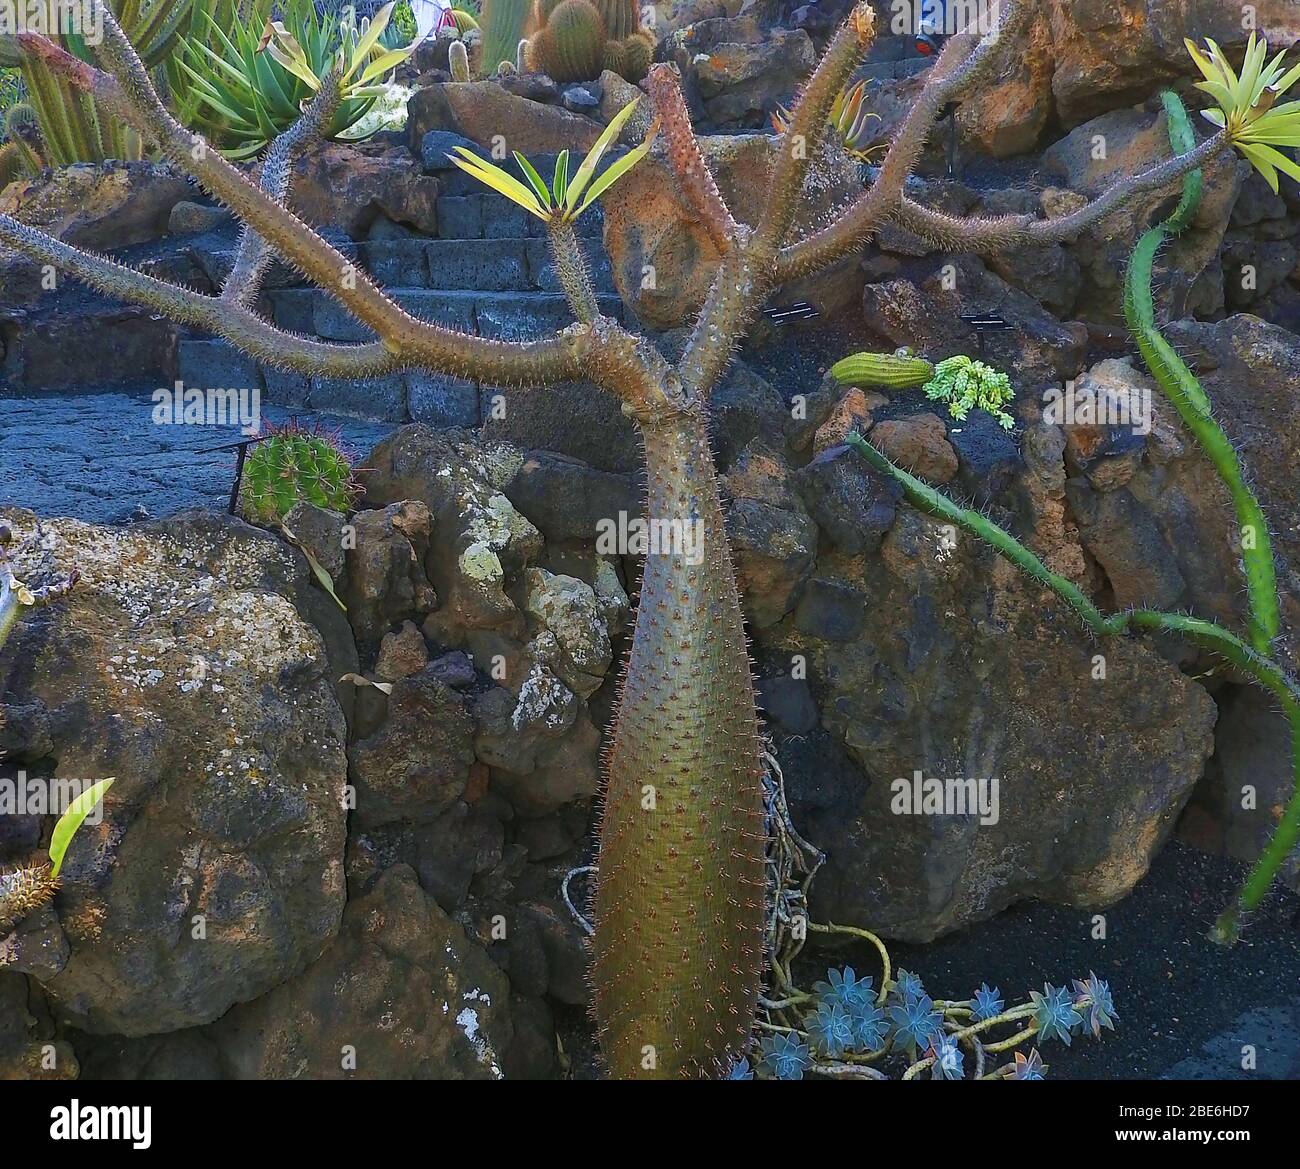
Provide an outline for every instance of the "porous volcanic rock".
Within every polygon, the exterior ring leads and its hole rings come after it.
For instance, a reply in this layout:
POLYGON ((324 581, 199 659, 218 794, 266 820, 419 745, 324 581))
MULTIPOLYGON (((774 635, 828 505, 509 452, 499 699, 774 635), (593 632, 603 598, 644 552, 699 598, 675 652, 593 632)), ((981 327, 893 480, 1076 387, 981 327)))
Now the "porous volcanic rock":
MULTIPOLYGON (((69 599, 21 620, 0 661, 0 695, 47 712, 50 747, 43 757, 16 756, 8 763, 86 782, 116 776, 99 824, 82 827, 63 868, 65 887, 55 904, 68 952, 59 970, 39 973, 57 1017, 86 1031, 141 1035, 203 1024, 284 981, 317 957, 337 930, 344 900, 346 725, 331 679, 355 665, 355 652, 341 612, 313 583, 305 558, 277 538, 227 516, 193 511, 156 524, 110 529, 62 519, 44 524, 47 555, 59 571, 79 570, 81 580, 69 599)), ((30 514, 7 513, 19 537, 33 527, 30 514)))

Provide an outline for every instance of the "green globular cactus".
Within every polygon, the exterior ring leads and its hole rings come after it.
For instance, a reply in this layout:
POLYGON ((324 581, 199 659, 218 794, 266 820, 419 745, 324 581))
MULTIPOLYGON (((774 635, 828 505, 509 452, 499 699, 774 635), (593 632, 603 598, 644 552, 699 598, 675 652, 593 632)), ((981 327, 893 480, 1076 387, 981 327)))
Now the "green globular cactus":
POLYGON ((301 500, 325 509, 346 514, 357 491, 353 480, 351 464, 332 437, 319 431, 308 431, 292 423, 276 430, 251 450, 244 467, 241 485, 241 503, 244 516, 253 523, 276 524, 301 500))
POLYGON ((483 37, 482 60, 486 69, 488 63, 502 61, 513 57, 519 40, 523 37, 531 10, 530 0, 484 0, 479 22, 483 37))
POLYGON ((449 47, 449 66, 452 82, 468 82, 470 78, 470 69, 468 51, 465 43, 461 40, 453 40, 449 47))
POLYGON ((607 41, 604 46, 602 57, 602 69, 622 75, 627 67, 626 57, 623 44, 615 41, 607 41))
MULTIPOLYGON (((1210 401, 1194 375, 1157 329, 1151 288, 1153 260, 1166 238, 1186 228, 1200 203, 1202 179, 1199 170, 1185 178, 1183 198, 1169 219, 1145 232, 1135 249, 1126 275, 1124 304, 1127 323, 1150 373, 1214 465, 1229 491, 1238 520, 1249 607, 1248 623, 1251 642, 1257 652, 1268 657, 1280 626, 1275 569, 1267 523, 1257 499, 1245 481, 1237 452, 1213 416, 1210 401)), ((1162 97, 1168 120, 1171 143, 1179 153, 1195 145, 1191 124, 1180 98, 1168 91, 1162 97)))
POLYGON ((0 146, 0 190, 4 189, 7 185, 23 175, 25 170, 23 157, 19 147, 16 143, 10 142, 0 146))
POLYGON ((923 391, 930 400, 947 402, 949 415, 957 421, 964 421, 972 409, 981 409, 992 415, 1006 431, 1014 427, 1014 418, 1002 408, 1015 397, 1007 374, 961 354, 941 361, 935 368, 934 377, 923 386, 923 391))
POLYGON ((917 388, 927 383, 935 375, 935 367, 929 362, 913 356, 907 350, 894 354, 886 354, 863 352, 846 357, 833 365, 829 372, 840 385, 859 387, 877 387, 895 390, 917 388))
POLYGON ((601 71, 606 36, 600 15, 590 0, 563 0, 551 13, 546 24, 534 39, 537 58, 544 72, 557 82, 584 81, 597 77, 601 71))
POLYGON ((638 32, 618 43, 622 58, 623 68, 614 70, 626 79, 635 83, 640 82, 647 74, 653 62, 655 47, 653 35, 645 32, 638 32))

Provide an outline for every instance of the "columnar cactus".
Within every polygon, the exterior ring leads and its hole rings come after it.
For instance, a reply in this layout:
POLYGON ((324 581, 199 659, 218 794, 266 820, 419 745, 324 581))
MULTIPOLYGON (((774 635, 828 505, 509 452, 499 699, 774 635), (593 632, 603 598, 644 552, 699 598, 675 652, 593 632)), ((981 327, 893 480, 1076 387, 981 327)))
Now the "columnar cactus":
MULTIPOLYGON (((608 748, 601 829, 593 972, 596 1017, 608 1066, 619 1077, 705 1076, 730 1066, 747 1039, 763 973, 764 868, 763 765, 744 631, 707 435, 709 397, 751 321, 781 283, 822 269, 857 248, 890 217, 930 220, 937 214, 905 200, 902 189, 941 110, 990 74, 996 44, 1022 33, 1036 6, 1023 0, 1003 0, 997 37, 951 37, 869 188, 827 228, 791 239, 797 205, 837 96, 874 38, 873 5, 863 0, 832 39, 777 142, 765 205, 747 209, 753 225, 742 228, 722 200, 692 133, 680 92, 666 65, 651 69, 649 84, 679 187, 722 254, 716 276, 681 358, 672 365, 649 342, 602 315, 582 264, 556 264, 578 321, 552 337, 516 344, 466 334, 412 317, 283 205, 282 188, 256 188, 214 150, 201 151, 158 99, 144 67, 110 16, 93 67, 37 36, 23 46, 127 120, 239 215, 257 238, 330 293, 378 338, 349 346, 286 334, 256 314, 256 269, 212 297, 180 288, 86 253, 0 214, 0 241, 105 291, 220 336, 267 364, 317 375, 362 378, 412 367, 542 394, 553 383, 584 380, 617 397, 645 436, 649 515, 690 536, 648 555, 627 669, 608 748)), ((1083 230, 1132 195, 1193 169, 1223 143, 1121 184, 1070 219, 1010 224, 1023 236, 1083 230)), ((517 32, 502 46, 486 46, 488 61, 502 58, 518 40, 517 32)), ((977 237, 957 220, 940 219, 960 239, 977 237)), ((522 183, 493 177, 517 196, 533 199, 522 183)), ((560 248, 572 242, 562 229, 550 235, 560 248)), ((540 206, 542 182, 528 177, 540 206)))

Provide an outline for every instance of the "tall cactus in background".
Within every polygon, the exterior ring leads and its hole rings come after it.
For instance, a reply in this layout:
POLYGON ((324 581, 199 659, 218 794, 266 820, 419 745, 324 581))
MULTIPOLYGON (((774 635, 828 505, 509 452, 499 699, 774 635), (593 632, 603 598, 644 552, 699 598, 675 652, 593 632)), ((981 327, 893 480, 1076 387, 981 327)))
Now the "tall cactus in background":
POLYGON ((530 17, 531 5, 530 0, 484 0, 479 22, 483 37, 481 67, 486 73, 494 70, 501 61, 514 59, 519 41, 523 38, 530 17))
MULTIPOLYGON (((764 968, 764 770, 747 649, 708 436, 709 398, 754 317, 781 283, 824 269, 909 208, 902 192, 941 110, 990 75, 1005 39, 1021 35, 1036 6, 1026 0, 1004 0, 996 37, 951 37, 883 161, 874 184, 820 231, 792 239, 796 212, 836 97, 874 38, 873 5, 863 0, 831 40, 775 148, 765 204, 752 208, 753 227, 738 226, 710 175, 671 70, 651 69, 649 86, 678 187, 721 254, 717 272, 681 358, 672 364, 648 341, 602 315, 584 264, 563 262, 578 245, 571 224, 580 207, 574 189, 599 194, 637 150, 599 174, 591 156, 557 192, 525 170, 527 185, 482 162, 478 177, 517 201, 537 202, 576 323, 550 337, 526 342, 502 342, 415 319, 284 206, 284 188, 264 173, 258 189, 215 151, 194 151, 193 137, 166 111, 117 23, 109 19, 98 70, 38 37, 24 47, 132 124, 245 221, 253 241, 284 256, 378 337, 358 344, 329 343, 285 333, 255 313, 260 268, 246 263, 215 297, 180 288, 76 249, 0 213, 0 242, 114 295, 217 335, 271 366, 315 375, 360 378, 416 368, 540 394, 559 382, 588 381, 618 399, 643 434, 647 466, 647 516, 679 537, 647 556, 632 645, 606 758, 593 967, 596 1017, 608 1066, 619 1077, 705 1076, 726 1069, 746 1045, 764 968)), ((1022 236, 1083 230, 1139 192, 1185 173, 1226 143, 1226 139, 1118 185, 1068 218, 1071 222, 1014 220, 1022 236)), ((945 218, 945 226, 970 239, 962 224, 945 218)))
MULTIPOLYGON (((140 134, 100 108, 92 97, 53 73, 43 62, 23 56, 14 37, 0 37, 0 65, 18 65, 21 69, 31 105, 39 122, 42 145, 41 156, 47 165, 58 166, 111 159, 133 160, 141 158, 140 134)), ((113 0, 112 10, 148 68, 153 68, 165 59, 190 21, 194 0, 113 0)), ((85 38, 75 31, 53 37, 65 50, 84 61, 92 59, 85 38)), ((55 14, 60 0, 43 0, 48 28, 58 28, 55 14)))
POLYGON ((632 0, 592 0, 605 28, 606 37, 612 41, 623 41, 639 31, 641 26, 639 6, 632 0))

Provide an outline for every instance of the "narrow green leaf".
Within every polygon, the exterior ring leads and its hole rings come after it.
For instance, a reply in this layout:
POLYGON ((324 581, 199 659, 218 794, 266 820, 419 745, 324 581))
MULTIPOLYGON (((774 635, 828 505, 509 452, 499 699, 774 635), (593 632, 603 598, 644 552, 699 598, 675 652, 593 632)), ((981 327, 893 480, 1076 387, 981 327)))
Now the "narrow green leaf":
POLYGON ((640 100, 638 97, 624 107, 610 122, 595 143, 580 166, 566 192, 565 204, 570 210, 574 207, 593 176, 600 161, 607 149, 617 138, 623 126, 634 111, 640 100))
POLYGON ((544 181, 526 157, 518 151, 512 151, 517 164, 536 193, 542 206, 550 207, 551 193, 544 181))
POLYGON ((67 850, 73 837, 84 821, 114 782, 113 776, 95 784, 76 798, 57 822, 52 835, 49 851, 52 875, 57 877, 62 865, 67 850))
POLYGON ((591 184, 577 213, 581 214, 611 186, 644 158, 650 149, 653 140, 648 138, 645 142, 614 162, 599 176, 591 184))

